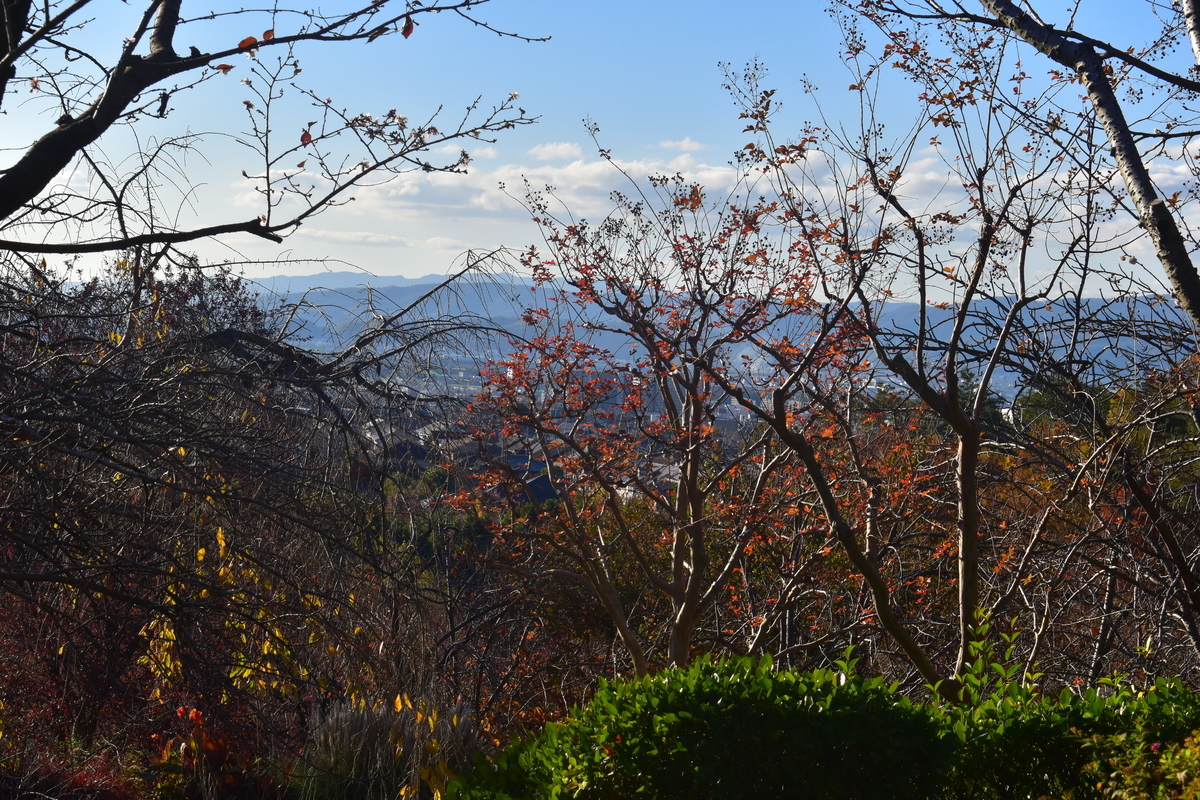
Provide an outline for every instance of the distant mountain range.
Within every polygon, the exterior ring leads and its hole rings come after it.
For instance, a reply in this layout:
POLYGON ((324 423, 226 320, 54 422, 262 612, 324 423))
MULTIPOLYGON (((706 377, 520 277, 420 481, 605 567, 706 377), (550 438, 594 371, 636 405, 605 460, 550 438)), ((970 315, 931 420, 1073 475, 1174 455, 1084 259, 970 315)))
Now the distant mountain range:
POLYGON ((352 271, 301 276, 279 276, 253 282, 261 288, 268 306, 275 297, 281 302, 300 304, 295 320, 298 332, 310 348, 326 349, 357 334, 362 327, 379 318, 389 318, 404 311, 413 318, 449 318, 462 320, 464 326, 486 324, 515 332, 521 329, 521 316, 526 308, 536 304, 537 297, 530 283, 512 276, 479 275, 465 276, 440 289, 449 276, 430 275, 415 279, 389 276, 378 278, 352 271))
MULTIPOLYGON (((1010 336, 1014 362, 1000 364, 993 386, 999 394, 1012 398, 1031 374, 1040 370, 1062 370, 1079 376, 1124 374, 1127 381, 1146 369, 1160 368, 1196 347, 1186 315, 1171 302, 1149 297, 1130 297, 1114 303, 1098 299, 1041 301, 1026 308, 1010 336)), ((448 276, 430 275, 419 278, 377 277, 355 272, 332 272, 306 276, 283 276, 257 281, 267 296, 276 295, 284 302, 301 304, 295 318, 297 333, 310 348, 328 349, 356 334, 374 319, 390 317, 407 308, 413 317, 460 319, 464 326, 483 324, 520 334, 525 326, 520 319, 526 308, 548 306, 542 289, 535 289, 529 281, 512 275, 471 275, 435 292, 448 276)), ((978 300, 964 334, 965 356, 986 357, 1007 311, 1008 300, 978 300)), ((887 340, 900 352, 912 350, 919 324, 919 304, 905 302, 889 302, 877 324, 892 333, 887 340)), ((930 339, 949 339, 955 310, 930 306, 925 313, 930 339)), ((622 357, 629 353, 629 341, 618 335, 592 329, 592 342, 622 357)), ((477 352, 471 355, 486 358, 495 353, 477 352)), ((969 368, 978 373, 981 364, 969 368)))
POLYGON ((416 285, 437 285, 449 276, 432 274, 416 278, 408 278, 401 276, 376 276, 366 272, 348 271, 331 271, 299 276, 274 276, 258 279, 253 282, 268 292, 281 295, 318 288, 329 289, 348 289, 361 287, 365 285, 377 288, 406 287, 416 285))

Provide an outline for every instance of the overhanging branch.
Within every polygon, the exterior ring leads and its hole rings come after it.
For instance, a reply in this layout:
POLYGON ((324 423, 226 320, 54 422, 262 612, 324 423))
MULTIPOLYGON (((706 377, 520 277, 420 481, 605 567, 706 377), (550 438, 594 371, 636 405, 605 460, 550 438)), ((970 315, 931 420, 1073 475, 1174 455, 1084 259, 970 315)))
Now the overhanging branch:
POLYGON ((77 254, 107 252, 154 244, 176 244, 208 237, 240 232, 249 233, 279 244, 283 238, 265 226, 257 218, 251 221, 214 226, 187 231, 155 233, 119 239, 72 244, 24 242, 0 240, 0 250, 15 252, 52 254, 77 254))

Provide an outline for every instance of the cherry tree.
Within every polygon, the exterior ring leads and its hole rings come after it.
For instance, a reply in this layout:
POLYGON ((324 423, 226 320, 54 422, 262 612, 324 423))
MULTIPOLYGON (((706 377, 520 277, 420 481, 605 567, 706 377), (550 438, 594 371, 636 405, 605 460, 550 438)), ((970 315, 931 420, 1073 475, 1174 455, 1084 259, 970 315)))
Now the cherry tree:
MULTIPOLYGON (((773 514, 799 520, 791 539, 817 572, 804 575, 826 591, 773 594, 777 608, 801 612, 816 633, 801 645, 866 640, 879 668, 959 699, 980 677, 973 671, 989 634, 987 620, 1008 614, 1028 667, 1041 663, 1063 682, 1094 679, 1104 665, 1126 664, 1148 673, 1195 668, 1196 641, 1191 540, 1182 528, 1192 502, 1184 491, 1195 441, 1189 319, 1172 309, 1130 258, 1143 233, 1121 222, 1120 168, 1106 148, 1082 148, 1097 120, 1090 104, 1066 115, 1073 84, 1051 80, 1036 94, 1011 46, 987 32, 959 31, 941 50, 897 36, 874 50, 852 18, 847 20, 850 91, 862 96, 859 126, 826 119, 785 140, 774 135, 775 92, 762 86, 759 67, 729 77, 751 140, 735 160, 740 180, 732 190, 715 191, 670 176, 636 182, 600 222, 579 221, 538 193, 531 196, 532 214, 547 231, 547 252, 531 251, 524 262, 534 275, 570 289, 592 329, 609 329, 639 343, 654 362, 634 371, 650 382, 697 374, 697 386, 749 413, 773 462, 773 514), (896 75, 920 102, 911 129, 892 135, 876 116, 874 100, 896 75)), ((559 437, 563 422, 527 399, 561 395, 526 388, 506 412, 511 425, 559 437)), ((792 649, 782 613, 761 615, 746 647, 792 649)), ((786 587, 796 561, 776 563, 776 587, 786 587)), ((612 461, 608 484, 622 486, 630 472, 612 461)), ((634 430, 633 454, 653 438, 634 430)))

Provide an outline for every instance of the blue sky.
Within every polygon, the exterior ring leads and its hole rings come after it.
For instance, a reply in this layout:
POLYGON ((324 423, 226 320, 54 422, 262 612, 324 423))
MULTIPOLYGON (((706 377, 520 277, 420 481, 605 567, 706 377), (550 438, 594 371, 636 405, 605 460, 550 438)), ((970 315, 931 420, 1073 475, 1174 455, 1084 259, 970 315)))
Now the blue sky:
MULTIPOLYGON (((306 257, 333 259, 327 266, 312 263, 252 268, 251 273, 316 271, 357 267, 378 275, 420 275, 451 270, 466 249, 534 243, 539 234, 522 208, 496 188, 501 180, 518 195, 521 175, 538 185, 551 181, 584 214, 601 213, 609 192, 625 180, 599 159, 582 123, 588 117, 601 127, 600 142, 634 173, 683 170, 709 184, 719 182, 733 151, 746 142, 733 102, 723 88, 719 61, 739 67, 757 57, 766 65, 787 106, 785 113, 798 126, 806 116, 799 80, 805 75, 830 92, 832 102, 851 102, 848 74, 840 63, 838 30, 819 3, 744 2, 739 4, 682 1, 494 0, 481 14, 496 27, 551 39, 537 44, 505 39, 451 17, 427 18, 409 40, 391 36, 370 44, 315 48, 299 53, 308 85, 345 108, 381 113, 392 106, 415 119, 443 104, 452 113, 480 95, 486 103, 518 91, 521 105, 539 118, 538 124, 503 134, 494 146, 477 148, 469 176, 421 177, 361 193, 350 207, 320 216, 287 241, 287 247, 306 257)), ((236 189, 239 170, 227 167, 241 155, 230 142, 206 150, 214 169, 203 169, 203 199, 236 189)), ((238 63, 221 93, 207 87, 203 114, 210 120, 226 116, 239 121, 243 96, 232 85, 247 65, 238 63)), ((273 248, 241 240, 231 243, 244 255, 268 258, 273 248)), ((237 257, 220 246, 206 250, 211 258, 237 257)))
MULTIPOLYGON (((816 85, 824 113, 833 118, 856 115, 859 96, 847 88, 852 79, 844 64, 839 31, 820 0, 715 2, 705 0, 491 0, 479 14, 498 28, 551 39, 534 43, 502 38, 451 15, 426 16, 409 40, 390 35, 370 44, 311 45, 297 54, 303 66, 302 83, 341 108, 380 115, 391 107, 416 120, 443 106, 451 117, 479 96, 486 105, 515 93, 539 123, 503 134, 495 145, 475 148, 469 175, 412 175, 388 185, 359 191, 354 202, 311 220, 280 247, 247 236, 196 247, 203 259, 274 262, 247 266, 248 275, 295 274, 359 268, 373 275, 415 276, 451 271, 468 249, 519 248, 536 241, 539 233, 519 204, 497 188, 502 181, 519 197, 523 177, 536 186, 552 183, 575 213, 592 218, 604 215, 610 191, 624 187, 624 178, 598 157, 582 123, 587 117, 600 127, 600 141, 632 175, 680 171, 711 189, 733 183, 728 159, 747 139, 730 96, 722 89, 721 61, 738 68, 757 57, 770 73, 764 85, 777 88, 784 107, 776 130, 792 132, 817 113, 800 86, 802 77, 816 85)), ((261 209, 240 170, 253 170, 253 158, 235 140, 246 127, 242 103, 252 95, 239 81, 250 76, 251 63, 239 56, 233 70, 178 98, 168 119, 139 122, 136 143, 128 133, 107 135, 101 145, 114 161, 157 138, 186 131, 211 132, 181 164, 178 195, 169 209, 184 227, 256 217, 261 209)), ((1150 32, 1132 24, 1147 17, 1141 5, 1131 18, 1119 0, 1088 1, 1077 19, 1079 27, 1123 46, 1142 43, 1150 32)), ((188 26, 179 44, 214 52, 266 27, 260 18, 235 17, 228 21, 188 26)), ((116 53, 139 8, 102 0, 94 22, 83 33, 101 55, 116 53)), ((23 127, 11 112, 0 145, 23 148, 59 110, 47 107, 38 126, 23 127)), ((898 128, 912 124, 907 93, 885 94, 882 109, 898 128)), ((279 126, 285 140, 314 114, 304 99, 292 96, 293 105, 279 126)), ((40 98, 29 93, 22 99, 30 110, 40 98)), ((283 15, 275 25, 284 34, 290 19, 283 15)), ((222 9, 226 0, 214 0, 202 8, 222 9)))

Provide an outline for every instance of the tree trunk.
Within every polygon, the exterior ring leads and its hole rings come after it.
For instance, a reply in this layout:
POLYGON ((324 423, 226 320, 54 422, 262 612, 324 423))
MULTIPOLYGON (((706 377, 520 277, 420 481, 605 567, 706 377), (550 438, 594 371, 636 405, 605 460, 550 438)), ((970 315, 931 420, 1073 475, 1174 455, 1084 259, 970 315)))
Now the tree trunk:
POLYGON ((980 433, 972 429, 960 434, 956 469, 959 494, 958 513, 959 546, 958 561, 959 597, 959 649, 955 674, 962 675, 970 656, 970 644, 974 640, 979 604, 979 539, 980 519, 978 493, 978 476, 980 445, 980 433))
POLYGON ((1186 242, 1164 199, 1158 196, 1111 83, 1104 71, 1103 61, 1092 47, 1072 41, 1062 32, 1038 22, 1009 0, 981 0, 982 5, 1003 25, 1040 52, 1077 73, 1088 93, 1088 97, 1107 136, 1115 159, 1145 228, 1155 246, 1157 255, 1176 294, 1177 299, 1196 325, 1200 328, 1200 276, 1188 253, 1186 242))

